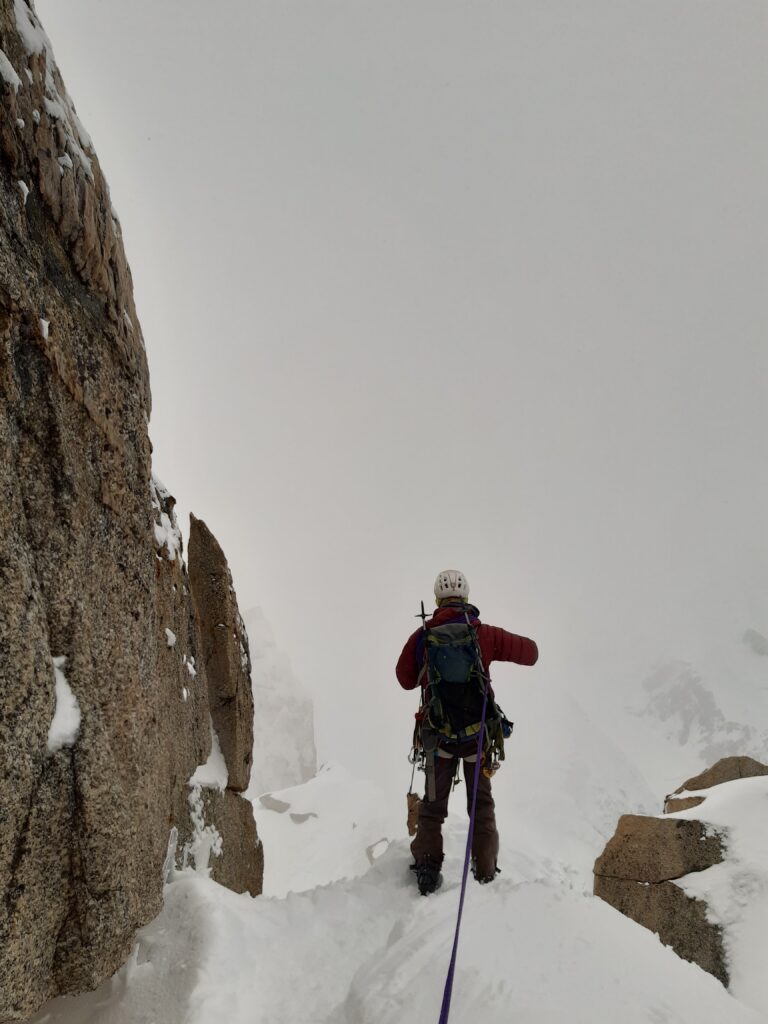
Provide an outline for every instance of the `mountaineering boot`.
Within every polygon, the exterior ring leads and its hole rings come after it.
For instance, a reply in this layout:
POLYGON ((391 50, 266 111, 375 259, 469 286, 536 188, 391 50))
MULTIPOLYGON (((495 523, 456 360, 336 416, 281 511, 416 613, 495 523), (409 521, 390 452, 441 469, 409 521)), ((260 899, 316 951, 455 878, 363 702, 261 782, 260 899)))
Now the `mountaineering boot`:
POLYGON ((417 884, 421 895, 425 896, 435 892, 441 885, 443 880, 439 865, 429 860, 425 860, 420 863, 412 865, 411 869, 416 872, 417 884))
POLYGON ((472 857, 471 867, 474 878, 481 884, 487 884, 493 881, 497 874, 501 873, 501 869, 494 865, 492 868, 488 867, 479 868, 476 860, 472 857))

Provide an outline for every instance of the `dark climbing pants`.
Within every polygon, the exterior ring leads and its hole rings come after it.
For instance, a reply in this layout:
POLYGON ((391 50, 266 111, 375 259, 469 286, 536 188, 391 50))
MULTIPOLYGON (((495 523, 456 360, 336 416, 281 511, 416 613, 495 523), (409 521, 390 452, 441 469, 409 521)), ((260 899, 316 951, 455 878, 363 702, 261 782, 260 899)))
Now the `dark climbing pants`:
MULTIPOLYGON (((425 798, 420 804, 417 833, 411 844, 411 850, 417 864, 427 860, 439 865, 443 859, 442 825, 447 815, 449 798, 458 758, 464 759, 464 774, 467 798, 467 811, 470 812, 475 768, 474 758, 477 748, 476 742, 471 741, 462 745, 444 746, 443 751, 451 756, 437 756, 435 766, 435 799, 430 801, 425 798)), ((477 874, 482 877, 494 877, 500 839, 496 827, 494 802, 491 791, 491 780, 481 772, 478 787, 475 822, 472 846, 472 854, 475 861, 477 874)))

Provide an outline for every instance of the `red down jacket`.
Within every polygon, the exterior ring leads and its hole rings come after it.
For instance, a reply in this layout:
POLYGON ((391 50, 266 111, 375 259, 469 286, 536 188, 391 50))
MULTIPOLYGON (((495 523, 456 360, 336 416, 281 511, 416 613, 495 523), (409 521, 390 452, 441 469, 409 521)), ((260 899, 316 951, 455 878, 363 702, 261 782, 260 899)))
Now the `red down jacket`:
MULTIPOLYGON (((480 623, 478 608, 459 601, 446 604, 439 608, 427 622, 428 627, 454 623, 465 622, 465 612, 469 615, 470 622, 476 630, 484 666, 487 672, 492 661, 506 661, 528 666, 534 665, 538 658, 538 648, 533 640, 508 632, 501 628, 480 623)), ((407 690, 416 689, 423 656, 423 631, 421 627, 411 635, 404 647, 397 664, 396 673, 400 685, 407 690)))

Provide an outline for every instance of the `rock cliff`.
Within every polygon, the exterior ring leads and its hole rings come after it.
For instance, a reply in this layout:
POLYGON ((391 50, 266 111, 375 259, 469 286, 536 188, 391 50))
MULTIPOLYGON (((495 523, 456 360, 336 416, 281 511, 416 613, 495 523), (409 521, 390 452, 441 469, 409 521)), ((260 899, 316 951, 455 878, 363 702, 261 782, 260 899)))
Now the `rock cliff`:
MULTIPOLYGON (((53 995, 93 987, 117 968, 129 952, 135 931, 159 912, 169 844, 178 864, 198 851, 201 832, 215 832, 213 874, 239 890, 260 891, 262 862, 250 808, 237 794, 248 784, 252 721, 247 647, 235 627, 209 650, 207 566, 224 558, 207 530, 186 572, 170 494, 151 476, 150 397, 148 367, 118 220, 93 147, 74 110, 33 7, 25 0, 0 0, 0 587, 0 891, 0 1021, 24 1019, 53 995), (189 779, 211 754, 212 720, 219 729, 229 777, 223 787, 188 786, 189 779), (241 697, 225 716, 233 684, 241 697)), ((227 621, 237 623, 236 600, 228 591, 227 621)))

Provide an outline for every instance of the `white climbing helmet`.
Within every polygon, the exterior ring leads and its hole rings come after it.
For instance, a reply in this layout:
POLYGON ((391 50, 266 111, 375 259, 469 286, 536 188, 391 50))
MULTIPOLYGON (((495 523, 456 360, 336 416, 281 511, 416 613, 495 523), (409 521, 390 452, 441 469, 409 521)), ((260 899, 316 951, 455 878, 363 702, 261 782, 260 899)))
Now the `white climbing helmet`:
POLYGON ((469 586, 465 576, 460 572, 456 570, 445 570, 438 575, 435 581, 434 588, 435 597, 438 601, 447 598, 456 597, 466 600, 469 595, 469 586))

